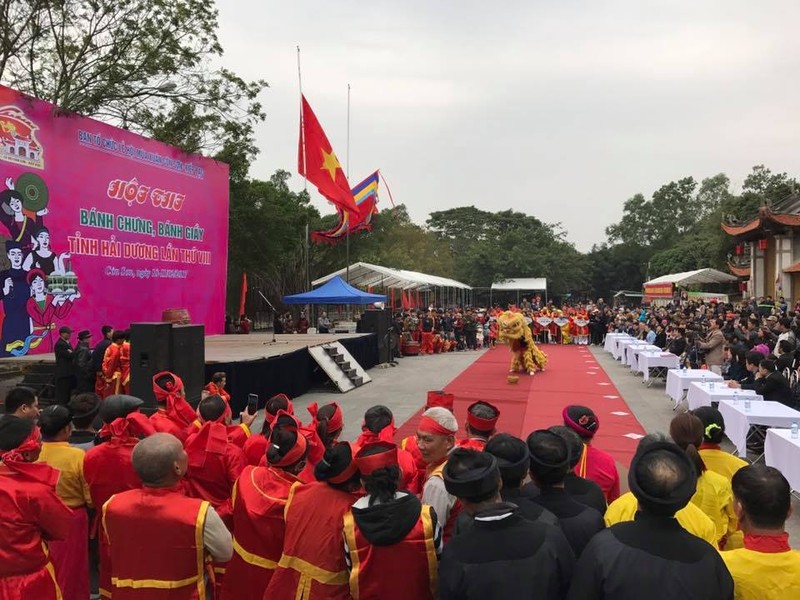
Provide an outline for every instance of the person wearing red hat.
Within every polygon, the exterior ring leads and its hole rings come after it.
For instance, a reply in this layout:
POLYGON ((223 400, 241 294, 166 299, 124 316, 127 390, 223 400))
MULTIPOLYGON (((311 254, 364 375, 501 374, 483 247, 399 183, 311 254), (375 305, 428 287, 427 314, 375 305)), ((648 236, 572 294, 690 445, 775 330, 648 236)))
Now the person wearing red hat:
POLYGON ((356 501, 344 517, 345 554, 348 566, 350 590, 353 598, 387 600, 412 598, 432 600, 437 597, 437 579, 438 561, 442 547, 442 532, 433 509, 421 503, 415 495, 397 489, 401 479, 397 446, 389 441, 377 441, 365 444, 356 455, 355 460, 367 495, 356 501))
POLYGON ((194 410, 185 399, 185 388, 182 380, 176 375, 168 371, 163 371, 153 376, 153 391, 158 407, 157 411, 150 416, 151 423, 157 432, 170 433, 184 443, 191 432, 191 427, 196 415, 194 410))
POLYGON ((209 501, 226 524, 230 526, 231 520, 231 492, 234 484, 246 465, 245 455, 241 448, 229 440, 227 429, 224 423, 225 403, 220 396, 208 396, 202 400, 198 406, 197 413, 202 422, 201 428, 187 437, 184 445, 189 459, 189 466, 185 481, 187 495, 209 501))
MULTIPOLYGON (((202 424, 199 430, 189 435, 184 445, 188 459, 188 468, 184 482, 186 496, 208 501, 228 528, 232 529, 232 509, 231 496, 234 484, 247 464, 243 449, 229 438, 225 417, 227 405, 220 396, 209 396, 201 400, 197 412, 202 424)), ((215 586, 217 596, 224 582, 225 563, 214 563, 215 586)))
POLYGON ((294 483, 289 492, 284 513, 285 530, 282 554, 263 596, 264 600, 291 598, 312 599, 322 598, 348 600, 350 596, 349 575, 342 545, 344 523, 343 519, 355 500, 362 495, 360 477, 349 442, 340 442, 327 449, 313 471, 317 481, 309 484, 294 483))
POLYGON ((301 481, 308 483, 315 481, 314 470, 316 465, 321 459, 326 449, 335 445, 342 432, 344 423, 342 410, 335 401, 320 408, 316 402, 308 405, 307 410, 313 418, 306 429, 310 430, 307 436, 311 444, 309 448, 306 468, 299 476, 301 481))
MULTIPOLYGON (((418 447, 416 434, 405 438, 400 443, 400 448, 408 452, 414 460, 417 469, 416 486, 420 490, 425 478, 425 474, 427 466, 423 459, 418 447)), ((442 390, 427 391, 427 397, 426 404, 423 410, 435 407, 442 407, 447 409, 452 412, 454 404, 454 394, 446 392, 442 390)))
POLYGON ((483 451, 490 437, 495 434, 496 424, 500 415, 500 411, 496 407, 489 403, 482 401, 477 401, 469 406, 465 428, 468 437, 458 443, 459 447, 476 450, 477 451, 483 451))
POLYGON ((580 459, 574 470, 578 476, 594 481, 600 486, 609 504, 620 496, 619 474, 613 457, 609 454, 592 446, 591 442, 599 427, 599 421, 591 408, 578 405, 570 405, 563 408, 562 415, 565 425, 574 430, 582 439, 584 443, 583 451, 580 459))
POLYGON ((73 524, 72 510, 65 505, 56 493, 56 484, 59 478, 59 472, 46 464, 36 463, 40 450, 40 433, 33 421, 5 414, 0 420, 0 512, 3 516, 3 526, 0 530, 0 597, 4 600, 62 600, 61 590, 56 580, 55 570, 47 548, 48 541, 67 539, 73 524))
POLYGON ((289 415, 294 415, 294 408, 290 398, 286 394, 280 393, 267 400, 265 407, 265 417, 260 434, 254 434, 249 437, 244 444, 243 449, 245 453, 248 464, 252 466, 258 466, 263 464, 269 445, 269 440, 271 433, 273 424, 279 411, 283 411, 289 415))
MULTIPOLYGON (((358 453, 363 446, 381 441, 388 442, 393 442, 396 431, 392 412, 387 406, 377 405, 366 410, 362 427, 362 433, 352 445, 354 452, 358 453)), ((397 448, 398 463, 401 473, 401 479, 399 483, 401 489, 410 491, 415 494, 419 492, 419 482, 417 478, 417 469, 414 458, 411 453, 401 448, 397 448)))
POLYGON ((422 489, 422 502, 433 507, 444 528, 444 538, 446 543, 453 534, 454 528, 461 506, 456 497, 449 493, 445 487, 442 474, 449 455, 455 446, 455 436, 458 430, 458 425, 453 413, 443 407, 434 407, 425 411, 417 427, 417 440, 420 452, 426 465, 426 471, 422 489))
MULTIPOLYGON (((133 449, 141 438, 157 433, 148 418, 138 410, 143 403, 141 399, 127 395, 112 395, 102 402, 99 414, 104 424, 97 436, 102 443, 87 451, 84 460, 84 477, 89 489, 93 505, 98 510, 114 495, 132 489, 141 488, 141 481, 133 468, 132 457, 133 449)), ((111 597, 111 588, 110 552, 104 538, 100 535, 100 592, 102 596, 111 597)), ((99 528, 99 515, 94 527, 95 531, 99 528)))
POLYGON ((284 513, 291 486, 299 482, 297 475, 304 468, 308 444, 302 432, 300 423, 294 416, 280 409, 273 417, 268 449, 266 453, 266 466, 246 466, 234 487, 232 495, 233 513, 234 555, 227 567, 221 596, 222 600, 260 600, 281 557, 284 542, 285 526, 284 513))

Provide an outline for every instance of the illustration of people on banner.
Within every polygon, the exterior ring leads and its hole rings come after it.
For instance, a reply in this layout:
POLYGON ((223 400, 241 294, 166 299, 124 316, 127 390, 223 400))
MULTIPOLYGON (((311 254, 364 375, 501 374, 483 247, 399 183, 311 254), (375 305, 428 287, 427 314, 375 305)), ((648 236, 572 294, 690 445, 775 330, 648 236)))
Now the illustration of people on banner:
POLYGON ((49 193, 46 184, 38 174, 24 173, 15 180, 11 177, 5 178, 5 188, 0 193, 0 232, 9 236, 5 243, 5 252, 11 267, 0 271, 0 297, 3 307, 3 321, 0 336, 0 356, 23 356, 47 339, 52 350, 51 332, 56 328, 56 321, 66 318, 80 294, 75 273, 71 269, 69 253, 56 253, 51 246, 51 233, 44 223, 44 216, 48 214, 49 193))

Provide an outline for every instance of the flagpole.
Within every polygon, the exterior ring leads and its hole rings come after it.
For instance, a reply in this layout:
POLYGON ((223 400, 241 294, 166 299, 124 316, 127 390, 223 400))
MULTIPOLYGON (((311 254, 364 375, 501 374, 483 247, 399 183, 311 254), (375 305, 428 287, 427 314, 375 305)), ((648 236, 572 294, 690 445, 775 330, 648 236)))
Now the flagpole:
MULTIPOLYGON (((349 173, 350 153, 350 91, 351 87, 348 82, 347 89, 347 128, 346 163, 346 175, 349 183, 350 171, 349 173)), ((346 233, 346 281, 349 285, 349 272, 350 262, 349 245, 350 219, 352 215, 348 216, 348 221, 346 233)))
POLYGON ((303 109, 303 99, 302 82, 301 69, 300 50, 300 46, 297 44, 297 58, 298 80, 300 96, 300 134, 302 150, 303 162, 304 191, 307 191, 306 162, 306 148, 304 134, 303 109))

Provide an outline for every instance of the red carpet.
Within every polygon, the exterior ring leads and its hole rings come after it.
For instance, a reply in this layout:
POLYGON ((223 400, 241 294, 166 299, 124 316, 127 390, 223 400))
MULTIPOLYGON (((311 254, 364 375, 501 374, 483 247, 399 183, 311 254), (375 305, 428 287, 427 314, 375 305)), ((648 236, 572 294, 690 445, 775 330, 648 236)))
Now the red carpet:
MULTIPOLYGON (((508 384, 506 379, 511 358, 510 352, 505 346, 489 350, 448 384, 444 389, 455 395, 455 414, 462 428, 460 434, 462 438, 467 407, 476 400, 484 400, 497 406, 501 412, 497 431, 510 433, 524 439, 531 431, 563 423, 561 415, 563 407, 569 404, 579 404, 591 407, 598 416, 600 426, 593 445, 612 454, 617 461, 627 467, 632 457, 639 439, 645 432, 611 381, 586 347, 546 345, 541 348, 549 356, 546 370, 532 377, 520 374, 519 384, 508 384)), ((399 428, 396 440, 414 434, 422 409, 399 428)))

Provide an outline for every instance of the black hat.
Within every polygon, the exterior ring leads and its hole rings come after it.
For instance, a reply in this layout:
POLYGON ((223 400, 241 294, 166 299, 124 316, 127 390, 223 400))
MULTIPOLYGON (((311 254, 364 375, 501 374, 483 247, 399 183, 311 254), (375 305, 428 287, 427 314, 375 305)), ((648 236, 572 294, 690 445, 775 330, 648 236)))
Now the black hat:
POLYGON ((118 418, 122 418, 135 411, 143 404, 143 400, 134 396, 117 394, 110 396, 104 400, 101 406, 99 414, 104 423, 111 423, 118 418))
POLYGON ((59 328, 59 334, 67 333, 71 334, 73 330, 69 327, 67 326, 63 326, 59 328))
POLYGON ((498 482, 500 474, 496 457, 488 453, 460 448, 452 452, 443 470, 443 478, 446 489, 449 493, 459 498, 469 499, 483 497, 494 492, 498 489, 498 482), (462 469, 462 462, 473 462, 472 468, 462 469))
POLYGON ((686 506, 696 492, 697 477, 694 467, 683 450, 674 443, 659 441, 640 446, 631 462, 628 478, 629 488, 641 506, 649 512, 671 516, 686 506), (645 475, 642 463, 645 458, 657 452, 662 454, 672 465, 680 468, 680 478, 672 490, 660 489, 662 490, 648 489, 662 486, 652 486, 644 479, 645 475))
POLYGON ((519 477, 521 480, 527 473, 530 466, 530 452, 528 446, 524 441, 509 434, 505 434, 501 433, 491 438, 487 443, 485 447, 484 452, 491 454, 497 459, 498 466, 502 475, 511 479, 519 477))
POLYGON ((81 330, 78 335, 78 339, 81 340, 87 339, 93 336, 89 330, 81 330))

